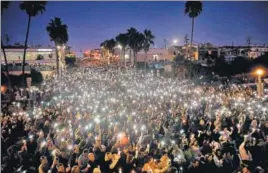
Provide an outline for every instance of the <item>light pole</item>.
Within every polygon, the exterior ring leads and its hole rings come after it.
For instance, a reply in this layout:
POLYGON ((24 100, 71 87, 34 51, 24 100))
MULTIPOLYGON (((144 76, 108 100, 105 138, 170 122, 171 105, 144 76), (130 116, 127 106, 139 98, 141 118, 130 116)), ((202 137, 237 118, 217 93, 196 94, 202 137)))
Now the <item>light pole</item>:
POLYGON ((263 89, 263 84, 261 78, 264 73, 264 70, 259 68, 259 69, 256 70, 257 80, 257 92, 259 97, 262 97, 264 93, 263 91, 264 87, 263 89))

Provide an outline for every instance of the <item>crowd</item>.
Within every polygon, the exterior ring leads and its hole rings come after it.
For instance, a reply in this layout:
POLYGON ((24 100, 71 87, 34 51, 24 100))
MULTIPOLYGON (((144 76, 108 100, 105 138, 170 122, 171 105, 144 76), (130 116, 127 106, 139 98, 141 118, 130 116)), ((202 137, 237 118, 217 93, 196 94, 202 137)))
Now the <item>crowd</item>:
POLYGON ((86 70, 76 70, 64 73, 61 77, 45 81, 37 90, 41 98, 34 104, 32 109, 25 109, 22 103, 16 103, 6 106, 2 105, 1 128, 1 150, 2 173, 20 172, 27 173, 139 173, 145 172, 150 173, 261 173, 268 172, 268 113, 267 94, 262 98, 258 98, 253 90, 244 86, 232 85, 224 86, 196 85, 191 81, 168 78, 157 76, 151 73, 146 74, 138 72, 91 68, 86 70))

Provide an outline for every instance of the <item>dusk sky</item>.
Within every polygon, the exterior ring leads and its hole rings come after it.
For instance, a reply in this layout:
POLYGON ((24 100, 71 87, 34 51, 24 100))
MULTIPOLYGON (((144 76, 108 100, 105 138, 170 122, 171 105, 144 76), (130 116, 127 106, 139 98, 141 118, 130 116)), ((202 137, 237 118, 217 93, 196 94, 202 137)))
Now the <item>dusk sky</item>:
MULTIPOLYGON (((49 1, 43 14, 33 18, 30 29, 29 42, 35 45, 40 44, 44 46, 55 44, 50 41, 46 31, 46 27, 50 20, 55 17, 60 17, 63 23, 68 25, 69 39, 68 44, 76 51, 94 48, 98 48, 101 42, 107 39, 114 38, 119 32, 125 32, 129 27, 134 27, 141 31, 145 29, 150 29, 156 37, 155 42, 156 47, 164 47, 164 39, 170 40, 175 39, 180 40, 179 44, 183 44, 184 35, 188 33, 190 39, 191 25, 191 21, 189 17, 184 14, 184 6, 185 2, 99 2, 57 2, 49 1)), ((205 1, 203 4, 203 12, 195 21, 194 41, 203 43, 209 42, 215 45, 231 45, 232 41, 237 45, 245 45, 247 36, 251 36, 253 44, 268 44, 268 2, 213 2, 205 1)), ((24 43, 27 21, 27 15, 19 9, 19 2, 11 2, 9 9, 5 10, 2 19, 2 37, 6 32, 11 38, 11 43, 17 42, 24 43)))

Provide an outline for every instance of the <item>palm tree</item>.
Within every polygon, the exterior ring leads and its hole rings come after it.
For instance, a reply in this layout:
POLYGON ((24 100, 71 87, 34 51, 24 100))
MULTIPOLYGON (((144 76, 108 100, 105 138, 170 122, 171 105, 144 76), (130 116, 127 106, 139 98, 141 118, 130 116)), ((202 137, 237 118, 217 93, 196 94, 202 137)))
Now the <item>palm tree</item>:
POLYGON ((134 55, 134 65, 137 69, 137 53, 143 49, 144 47, 145 35, 144 37, 143 33, 138 32, 136 36, 134 47, 133 51, 134 55))
POLYGON ((23 61, 22 74, 24 82, 24 84, 26 84, 25 82, 26 78, 24 77, 25 65, 26 52, 28 39, 30 26, 31 20, 31 18, 36 16, 40 13, 42 14, 45 10, 45 6, 47 2, 45 1, 24 1, 20 3, 20 8, 23 12, 24 10, 28 16, 28 21, 26 35, 24 47, 23 61))
POLYGON ((60 18, 56 17, 53 20, 52 18, 49 24, 48 22, 48 25, 46 29, 49 35, 51 41, 54 41, 56 48, 56 63, 57 75, 59 75, 59 55, 57 47, 60 46, 62 46, 68 42, 68 38, 69 38, 67 29, 68 29, 67 25, 63 24, 60 18))
POLYGON ((110 61, 111 55, 115 54, 114 53, 114 48, 116 44, 116 41, 113 39, 109 39, 111 40, 107 40, 106 45, 108 52, 109 57, 108 58, 108 64, 110 64, 110 61))
POLYGON ((107 40, 103 41, 100 45, 100 46, 102 50, 102 57, 106 57, 107 55, 106 54, 108 49, 107 46, 107 40))
MULTIPOLYGON (((129 38, 128 43, 128 45, 130 49, 130 60, 131 62, 132 53, 131 55, 131 50, 134 50, 135 47, 136 37, 138 34, 138 33, 137 29, 136 29, 132 27, 133 28, 131 28, 127 30, 128 40, 129 38)), ((134 54, 134 51, 133 52, 134 54)), ((135 59, 134 60, 135 62, 135 59)))
POLYGON ((184 13, 187 14, 188 14, 189 17, 192 18, 192 25, 191 40, 191 50, 192 48, 193 39, 194 25, 194 19, 198 16, 199 16, 202 11, 202 6, 203 6, 201 1, 187 1, 185 4, 185 9, 184 13))
MULTIPOLYGON (((1 38, 1 46, 3 53, 6 66, 6 69, 8 81, 9 86, 11 86, 11 82, 9 74, 7 59, 4 46, 1 38)), ((3 16, 3 10, 8 8, 10 1, 1 1, 1 13, 3 16)))
POLYGON ((116 40, 122 47, 122 49, 124 61, 125 66, 126 66, 125 51, 128 44, 128 39, 129 41, 127 33, 120 33, 117 37, 116 35, 116 40))
POLYGON ((109 53, 107 53, 108 59, 108 64, 110 64, 110 57, 113 53, 114 48, 116 44, 116 41, 113 39, 109 39, 111 40, 106 40, 100 44, 101 47, 109 53))
POLYGON ((143 34, 144 36, 144 43, 143 47, 145 54, 145 60, 144 62, 145 66, 145 70, 146 72, 147 62, 147 52, 149 51, 151 43, 152 44, 154 44, 153 40, 155 37, 150 30, 145 29, 143 34))

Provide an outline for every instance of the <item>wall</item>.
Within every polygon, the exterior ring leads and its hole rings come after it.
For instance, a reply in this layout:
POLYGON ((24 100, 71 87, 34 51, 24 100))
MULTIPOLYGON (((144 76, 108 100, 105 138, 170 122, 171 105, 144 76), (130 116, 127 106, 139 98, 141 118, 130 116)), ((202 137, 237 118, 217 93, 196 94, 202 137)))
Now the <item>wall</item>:
MULTIPOLYGON (((160 60, 167 60, 171 61, 173 58, 175 56, 166 49, 162 49, 158 48, 160 49, 150 49, 147 54, 147 62, 151 61, 155 61, 155 59, 159 61, 160 60)), ((144 62, 144 61, 146 57, 146 55, 144 51, 140 51, 142 52, 138 52, 137 57, 137 61, 140 62, 144 62)))
MULTIPOLYGON (((54 48, 28 48, 26 52, 26 62, 30 64, 38 63, 42 63, 52 65, 54 66, 56 63, 56 52, 54 48), (45 60, 36 60, 36 59, 38 55, 42 55, 44 59, 45 60), (50 59, 49 55, 53 55, 52 56, 50 59)), ((17 49, 10 48, 6 48, 5 51, 7 57, 7 61, 10 63, 14 62, 19 63, 21 63, 23 60, 23 55, 24 51, 23 48, 15 48, 17 49)), ((4 63, 4 58, 2 50, 1 53, 1 63, 4 63)))

